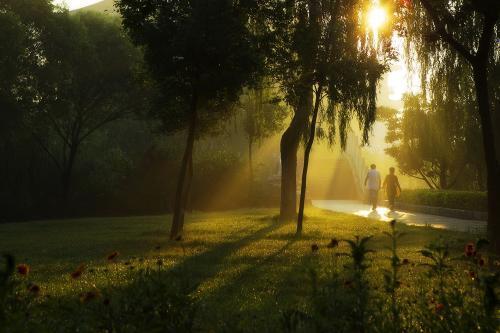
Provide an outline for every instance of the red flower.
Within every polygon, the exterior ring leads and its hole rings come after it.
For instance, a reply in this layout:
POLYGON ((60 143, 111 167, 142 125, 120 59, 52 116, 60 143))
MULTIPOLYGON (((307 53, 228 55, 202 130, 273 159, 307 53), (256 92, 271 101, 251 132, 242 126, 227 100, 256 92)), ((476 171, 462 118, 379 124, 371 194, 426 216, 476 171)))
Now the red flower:
POLYGON ((327 248, 336 248, 338 246, 339 242, 338 240, 334 238, 335 239, 331 239, 330 243, 327 246, 327 248))
POLYGON ((437 303, 435 306, 435 309, 434 309, 436 313, 437 313, 443 310, 445 306, 443 306, 445 305, 441 303, 437 303))
POLYGON ((82 265, 78 266, 76 270, 70 274, 73 279, 78 279, 83 273, 85 269, 85 265, 84 264, 80 264, 82 265))
POLYGON ((107 260, 109 261, 113 261, 117 257, 119 256, 119 252, 116 251, 114 252, 109 255, 108 254, 107 260))
POLYGON ((473 280, 476 276, 476 273, 474 271, 470 270, 468 273, 469 277, 471 277, 473 280))
POLYGON ((406 259, 406 258, 402 260, 402 264, 405 265, 409 264, 409 259, 406 259))
POLYGON ((468 258, 469 257, 475 256, 476 252, 474 243, 470 242, 465 246, 465 254, 468 258))
POLYGON ((28 286, 28 291, 36 295, 40 292, 40 287, 38 285, 31 283, 28 286))
POLYGON ((20 275, 27 276, 29 274, 30 268, 27 264, 19 264, 17 267, 17 271, 20 275))
POLYGON ((319 246, 316 244, 312 244, 311 247, 312 252, 317 252, 319 250, 319 246))
POLYGON ((480 258, 478 262, 479 266, 482 267, 485 265, 485 260, 482 258, 480 258))

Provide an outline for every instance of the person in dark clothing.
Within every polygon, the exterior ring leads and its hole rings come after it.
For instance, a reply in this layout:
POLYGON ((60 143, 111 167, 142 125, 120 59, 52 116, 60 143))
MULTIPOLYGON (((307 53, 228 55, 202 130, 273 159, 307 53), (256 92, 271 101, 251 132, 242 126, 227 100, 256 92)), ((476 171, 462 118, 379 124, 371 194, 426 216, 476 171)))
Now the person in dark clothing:
POLYGON ((395 198, 401 193, 401 188, 399 183, 398 178, 395 174, 395 169, 396 168, 392 167, 389 169, 389 173, 385 178, 385 179, 383 183, 383 188, 385 188, 386 193, 389 203, 389 207, 391 211, 394 211, 395 198))

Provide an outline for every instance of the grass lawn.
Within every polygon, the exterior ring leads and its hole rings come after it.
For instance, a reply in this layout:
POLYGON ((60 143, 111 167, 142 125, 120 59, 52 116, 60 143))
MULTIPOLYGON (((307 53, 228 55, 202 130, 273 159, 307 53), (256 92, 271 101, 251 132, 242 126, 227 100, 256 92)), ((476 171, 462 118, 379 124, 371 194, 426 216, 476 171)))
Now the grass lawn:
MULTIPOLYGON (((185 239, 181 242, 167 242, 170 216, 114 218, 99 218, 3 224, 0 228, 0 253, 13 253, 17 262, 27 263, 32 268, 28 278, 41 286, 39 302, 51 302, 58 297, 77 301, 80 293, 95 287, 109 291, 115 288, 127 288, 139 270, 147 266, 163 270, 180 269, 185 279, 193 286, 192 294, 201 304, 197 318, 198 324, 208 331, 216 331, 227 318, 238 318, 240 324, 258 330, 267 330, 271 327, 278 327, 282 308, 307 306, 311 283, 309 270, 312 265, 327 266, 332 264, 332 250, 325 248, 331 238, 351 239, 356 235, 375 235, 370 246, 376 252, 371 255, 371 276, 382 279, 379 269, 389 267, 389 240, 381 233, 390 229, 387 223, 368 220, 364 218, 308 208, 302 237, 294 238, 295 224, 280 224, 276 222, 277 209, 258 209, 211 213, 194 213, 189 215, 185 228, 185 239), (83 263, 87 268, 81 279, 71 280, 70 273, 83 263), (119 251, 118 261, 111 263, 105 257, 114 251, 119 251), (310 246, 315 243, 319 245, 320 250, 313 254, 310 246), (162 259, 162 267, 158 266, 158 259, 162 259)), ((476 237, 463 233, 402 225, 398 227, 405 232, 399 251, 400 257, 409 259, 411 264, 425 260, 416 252, 437 238, 444 238, 456 253, 462 252, 464 244, 476 237)), ((420 268, 409 264, 402 272, 407 278, 420 268)), ((348 251, 346 243, 341 243, 336 252, 348 251)))

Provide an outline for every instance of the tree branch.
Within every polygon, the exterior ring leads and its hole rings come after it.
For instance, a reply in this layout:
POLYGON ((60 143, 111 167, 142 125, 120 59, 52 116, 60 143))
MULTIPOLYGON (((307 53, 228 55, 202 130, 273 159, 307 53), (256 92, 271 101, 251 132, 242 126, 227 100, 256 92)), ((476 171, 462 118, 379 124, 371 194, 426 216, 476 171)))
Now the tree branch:
POLYGON ((431 5, 429 0, 420 0, 423 6, 430 17, 435 27, 437 33, 438 33, 442 40, 446 42, 452 47, 470 63, 472 64, 475 60, 475 55, 467 48, 455 38, 452 34, 448 32, 444 23, 440 20, 438 11, 431 5))
POLYGON ((43 142, 43 141, 35 132, 31 131, 30 131, 33 137, 39 146, 47 153, 49 157, 54 163, 59 170, 61 173, 63 169, 59 161, 56 157, 50 150, 43 142))
POLYGON ((419 174, 423 177, 422 178, 427 184, 431 189, 435 189, 435 186, 432 185, 429 181, 429 180, 424 174, 421 169, 418 169, 419 174))

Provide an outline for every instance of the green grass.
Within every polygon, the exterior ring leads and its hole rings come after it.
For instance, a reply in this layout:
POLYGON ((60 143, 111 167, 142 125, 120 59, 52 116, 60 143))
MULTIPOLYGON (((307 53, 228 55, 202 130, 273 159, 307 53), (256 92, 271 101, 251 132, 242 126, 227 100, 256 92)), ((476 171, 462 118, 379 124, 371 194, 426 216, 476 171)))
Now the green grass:
MULTIPOLYGON (((313 264, 327 266, 332 263, 332 252, 325 247, 331 238, 348 239, 358 235, 375 235, 371 245, 375 252, 372 256, 371 275, 381 279, 380 269, 389 267, 389 242, 382 232, 390 230, 388 224, 354 216, 334 213, 308 208, 303 234, 299 239, 294 236, 295 224, 280 224, 276 222, 277 211, 272 209, 248 210, 213 213, 194 213, 188 216, 185 228, 185 239, 181 242, 167 242, 170 216, 83 219, 4 224, 0 226, 0 253, 12 253, 18 262, 28 263, 32 269, 28 278, 41 286, 40 302, 49 302, 59 298, 78 300, 78 294, 96 287, 100 289, 127 288, 139 269, 148 266, 158 270, 157 261, 163 260, 162 271, 178 267, 186 281, 193 285, 192 295, 200 301, 199 319, 206 330, 216 330, 226 318, 240 318, 240 322, 250 324, 255 330, 279 326, 280 310, 307 304, 307 296, 310 292, 309 269, 313 264), (88 267, 81 279, 73 280, 69 274, 82 262, 88 267), (108 263, 105 257, 114 250, 121 253, 116 263, 108 263), (314 242, 321 247, 317 253, 312 253, 311 246, 314 242)), ((476 237, 463 233, 401 225, 400 229, 406 232, 399 249, 400 258, 408 258, 412 264, 424 261, 417 251, 438 238, 444 238, 455 252, 462 252, 464 243, 476 237)), ((407 278, 412 276, 419 267, 410 265, 403 272, 407 278)), ((347 252, 347 245, 342 242, 337 252, 347 252)))

